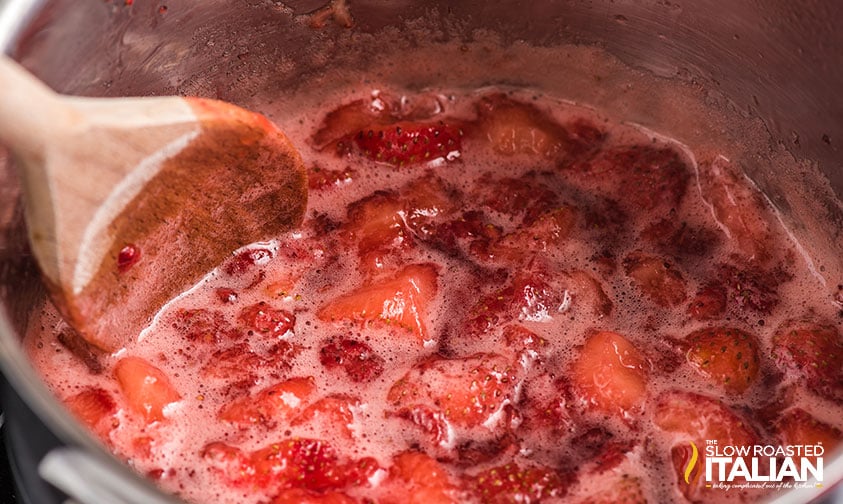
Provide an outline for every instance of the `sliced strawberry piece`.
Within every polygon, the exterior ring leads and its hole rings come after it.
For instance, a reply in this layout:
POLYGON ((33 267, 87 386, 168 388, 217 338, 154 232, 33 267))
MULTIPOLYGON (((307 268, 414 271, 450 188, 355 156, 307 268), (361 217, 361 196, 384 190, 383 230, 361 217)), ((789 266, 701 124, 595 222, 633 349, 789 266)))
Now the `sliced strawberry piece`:
POLYGON ((369 196, 351 204, 348 209, 348 215, 345 230, 351 240, 357 242, 361 265, 369 271, 376 271, 383 268, 386 255, 408 249, 412 246, 412 237, 407 230, 404 218, 406 214, 405 203, 400 197, 398 193, 393 191, 378 191, 369 196))
POLYGON ((354 434, 355 420, 355 409, 359 407, 361 401, 357 397, 345 394, 333 394, 320 399, 306 408, 291 421, 292 426, 305 425, 317 428, 327 435, 338 434, 347 439, 352 439, 354 434))
POLYGON ((356 504, 360 502, 344 493, 331 491, 325 492, 317 492, 301 488, 289 488, 283 490, 272 499, 270 504, 356 504))
POLYGON ((718 269, 718 276, 724 283, 728 292, 728 304, 743 312, 750 311, 762 314, 770 314, 779 303, 780 299, 777 289, 782 282, 790 279, 790 275, 780 270, 765 270, 755 266, 743 268, 723 263, 718 269))
POLYGON ((523 415, 528 432, 540 429, 557 434, 568 432, 573 424, 570 409, 570 393, 568 384, 563 380, 546 373, 529 378, 524 384, 523 397, 519 405, 520 410, 523 415))
POLYGON ((732 394, 740 394, 756 382, 759 373, 760 361, 758 352, 759 346, 757 338, 751 334, 736 328, 711 327, 692 332, 682 341, 688 363, 705 377, 732 394))
POLYGON ((246 248, 239 252, 224 265, 223 269, 228 275, 235 276, 241 275, 259 267, 267 265, 275 255, 271 249, 263 247, 246 248))
POLYGON ((311 376, 306 378, 292 378, 265 388, 253 395, 239 398, 223 406, 217 416, 221 420, 243 425, 256 424, 267 425, 281 418, 288 418, 296 411, 302 409, 310 397, 316 390, 315 382, 311 376))
POLYGON ((584 179, 589 186, 617 200, 624 208, 637 213, 659 209, 667 211, 678 207, 686 191, 691 171, 675 151, 669 148, 659 148, 648 145, 634 145, 613 148, 602 152, 589 161, 581 164, 569 174, 584 179))
POLYGON ((801 408, 794 408, 782 414, 775 424, 778 435, 783 445, 789 445, 793 446, 822 445, 825 454, 833 453, 843 440, 843 434, 840 429, 820 421, 801 408))
POLYGON ((511 366, 508 360, 497 354, 477 354, 469 357, 450 359, 435 357, 426 360, 415 366, 390 387, 386 400, 399 409, 423 406, 434 412, 441 412, 446 420, 460 427, 474 427, 483 425, 491 431, 501 426, 486 424, 508 404, 514 401, 518 380, 515 369, 511 366))
POLYGON ((165 373, 142 358, 136 357, 126 357, 121 359, 115 364, 114 373, 124 397, 133 411, 143 416, 147 423, 165 420, 164 408, 170 404, 180 400, 181 396, 170 383, 169 379, 165 373))
POLYGON ((356 170, 349 167, 342 170, 334 170, 322 168, 315 166, 308 170, 308 189, 315 191, 319 191, 342 186, 350 183, 356 175, 356 170))
POLYGON ((746 420, 737 415, 716 399, 692 393, 676 391, 669 391, 660 395, 653 414, 653 421, 658 428, 672 435, 678 443, 673 446, 671 453, 678 489, 691 501, 700 501, 705 492, 702 475, 706 466, 705 444, 707 440, 716 440, 721 446, 748 446, 756 444, 757 437, 746 420), (688 483, 685 482, 685 473, 692 455, 692 448, 689 442, 693 442, 697 448, 699 461, 689 474, 688 483))
POLYGON ((378 125, 362 129, 354 135, 353 141, 364 156, 370 159, 396 166, 424 163, 440 159, 451 161, 459 157, 464 133, 461 125, 454 122, 439 121, 434 123, 400 122, 386 126, 378 125))
POLYGON ((575 208, 570 206, 561 206, 541 214, 531 223, 503 236, 495 242, 491 250, 492 256, 503 258, 514 262, 525 263, 537 253, 544 253, 556 249, 569 237, 577 222, 577 212, 575 208))
POLYGON ((118 410, 116 402, 106 390, 98 387, 89 387, 63 401, 72 414, 102 439, 107 441, 109 432, 119 425, 119 421, 115 416, 118 410))
POLYGON ((771 228, 765 216, 767 206, 762 199, 761 193, 751 188, 737 168, 721 156, 712 161, 699 163, 699 181, 703 197, 712 208, 715 218, 728 237, 735 242, 749 261, 765 262, 771 258, 770 252, 778 249, 772 240, 771 228))
POLYGON ((477 136, 487 142, 495 152, 506 155, 521 154, 532 154, 556 160, 566 164, 598 147, 603 141, 604 135, 600 130, 583 120, 578 121, 570 131, 556 121, 551 116, 532 105, 514 100, 501 93, 485 96, 478 104, 477 136))
POLYGON ((804 382, 809 388, 822 396, 843 403, 843 339, 835 326, 806 321, 790 321, 778 328, 772 339, 773 347, 772 355, 781 371, 794 375, 804 382))
POLYGON ((640 478, 622 474, 600 486, 601 489, 594 495, 584 499, 580 504, 644 504, 648 502, 644 494, 642 487, 642 481, 640 478))
POLYGON ((437 267, 431 264, 416 264, 407 266, 396 273, 394 277, 368 284, 348 294, 338 297, 319 309, 317 315, 320 319, 329 321, 340 320, 354 320, 368 322, 378 320, 410 332, 422 343, 430 340, 427 331, 425 321, 428 315, 428 306, 437 293, 437 267))
POLYGON ((452 440, 452 435, 450 430, 448 421, 441 410, 432 408, 424 405, 413 405, 413 406, 401 408, 394 412, 387 412, 387 418, 396 417, 410 422, 413 424, 427 436, 427 438, 433 446, 448 446, 452 440))
POLYGON ((244 324, 252 331, 265 335, 272 339, 279 339, 285 337, 294 330, 295 322, 295 316, 288 311, 274 308, 266 302, 261 301, 253 305, 243 308, 238 315, 238 320, 244 324))
POLYGON ((720 244, 720 237, 716 230, 691 225, 686 222, 677 223, 673 218, 659 220, 645 228, 641 234, 643 239, 655 245, 657 249, 665 254, 680 258, 709 256, 720 244))
POLYGON ((690 317, 697 320, 711 320, 721 318, 726 311, 727 299, 726 289, 718 283, 712 283, 704 287, 698 291, 691 301, 688 307, 687 312, 690 317))
POLYGON ((626 257, 623 262, 625 271, 644 295, 659 305, 665 307, 675 307, 686 300, 686 288, 683 276, 675 265, 663 258, 638 252, 633 252, 626 257))
POLYGON ((244 453, 240 449, 221 442, 210 443, 203 448, 201 455, 208 465, 222 475, 229 485, 241 488, 262 489, 271 492, 292 488, 299 488, 322 494, 342 490, 347 487, 362 485, 379 467, 372 458, 349 460, 342 459, 332 446, 320 440, 304 438, 289 438, 250 453, 244 453))
POLYGON ((420 238, 433 247, 444 252, 453 257, 472 256, 478 259, 489 259, 489 245, 502 235, 502 229, 490 222, 483 212, 471 210, 463 213, 457 218, 421 228, 420 238))
POLYGON ((325 368, 332 369, 340 366, 352 381, 359 382, 368 382, 381 375, 384 370, 385 360, 373 351, 371 347, 365 343, 347 338, 340 338, 327 341, 320 351, 320 361, 325 368))
POLYGON ((602 331, 590 335, 573 365, 570 376, 572 385, 577 393, 587 404, 600 410, 621 416, 626 419, 631 419, 634 414, 642 409, 646 393, 648 363, 642 353, 624 337, 614 332, 602 331))
POLYGON ((390 502, 413 504, 455 504, 460 502, 458 491, 459 487, 453 480, 444 466, 424 453, 409 451, 393 456, 393 464, 389 470, 389 476, 385 484, 390 490, 386 495, 396 497, 385 501, 390 502))
POLYGON ((488 209, 522 219, 524 224, 529 225, 533 223, 542 215, 560 206, 562 202, 559 194, 551 188, 553 184, 559 184, 559 181, 552 178, 545 178, 541 175, 532 172, 518 178, 507 178, 495 179, 488 175, 484 176, 480 181, 480 185, 476 195, 488 209))
POLYGON ((510 503, 517 502, 522 503, 540 502, 545 499, 562 497, 566 492, 568 485, 558 472, 550 468, 538 466, 528 467, 522 467, 514 463, 491 468, 467 478, 469 486, 483 503, 510 503))
POLYGON ((180 309, 175 312, 171 325, 175 329, 188 341, 208 344, 216 346, 228 340, 237 340, 242 337, 242 333, 231 325, 220 311, 201 308, 195 309, 180 309))

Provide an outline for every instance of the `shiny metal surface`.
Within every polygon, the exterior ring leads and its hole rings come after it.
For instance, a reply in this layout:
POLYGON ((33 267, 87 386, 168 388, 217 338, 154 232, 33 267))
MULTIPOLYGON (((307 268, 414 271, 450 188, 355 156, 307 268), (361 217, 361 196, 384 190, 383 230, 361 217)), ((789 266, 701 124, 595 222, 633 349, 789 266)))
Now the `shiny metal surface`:
MULTIPOLYGON (((338 43, 419 22, 436 29, 427 32, 443 40, 473 40, 480 33, 495 32, 504 46, 521 40, 533 45, 586 44, 602 48, 632 67, 700 89, 707 103, 741 118, 762 120, 770 137, 754 147, 744 168, 799 234, 812 231, 824 221, 825 249, 843 251, 843 36, 843 2, 770 0, 673 2, 666 0, 546 0, 530 2, 476 1, 347 0, 356 25, 350 30, 332 22, 314 30, 303 16, 325 5, 324 0, 254 1, 207 0, 175 3, 162 13, 163 2, 146 2, 55 0, 1 0, 0 5, 0 44, 55 89, 66 93, 96 96, 180 94, 218 98, 247 106, 259 95, 297 92, 328 65, 368 65, 377 58, 377 44, 338 43), (782 155, 801 161, 785 167, 770 160, 782 155), (808 177, 819 170, 823 177, 808 177)), ((31 307, 43 302, 43 291, 26 249, 15 179, 6 163, 0 163, 0 298, 5 306, 0 321, 0 365, 35 410, 66 439, 93 449, 97 446, 56 404, 27 363, 19 344, 31 307)), ((825 472, 843 480, 843 457, 838 457, 825 472)), ((804 502, 805 494, 783 495, 783 502, 804 502)), ((500 76, 502 82, 519 84, 518 76, 500 76)), ((830 272, 843 270, 839 265, 827 265, 830 272)))

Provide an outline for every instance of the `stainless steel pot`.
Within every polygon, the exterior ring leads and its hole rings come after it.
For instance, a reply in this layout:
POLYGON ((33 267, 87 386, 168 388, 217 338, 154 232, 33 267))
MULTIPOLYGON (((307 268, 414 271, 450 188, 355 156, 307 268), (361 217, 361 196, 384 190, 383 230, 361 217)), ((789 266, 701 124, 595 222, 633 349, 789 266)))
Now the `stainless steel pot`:
MULTIPOLYGON (((816 265, 831 287, 843 282, 843 40, 843 3, 811 0, 724 3, 716 0, 677 3, 665 0, 593 0, 479 1, 346 0, 355 26, 327 17, 323 27, 315 27, 307 15, 323 7, 325 0, 254 1, 214 0, 187 2, 108 0, 98 2, 18 0, 0 0, 0 45, 58 91, 93 96, 187 94, 215 97, 258 109, 266 96, 308 96, 315 87, 327 85, 328 69, 378 66, 384 39, 401 40, 408 53, 407 64, 393 73, 420 87, 443 81, 472 85, 501 84, 531 85, 594 105, 622 109, 626 117, 656 130, 684 130, 688 143, 705 144, 705 137, 725 134, 739 141, 744 169, 769 198, 798 237, 819 233, 816 247, 839 257, 838 263, 816 265), (496 46, 504 56, 475 67, 471 79, 449 70, 447 61, 434 68, 411 64, 414 46, 431 41, 461 40, 468 49, 496 46), (589 90, 557 78, 566 65, 564 53, 575 46, 597 46, 630 67, 621 79, 612 77, 613 59, 588 70, 604 79, 589 90), (677 112, 659 98, 666 87, 676 87, 701 106, 698 125, 674 124, 677 112), (546 58, 530 61, 507 60, 507 47, 532 46, 546 58), (647 86, 636 95, 626 91, 647 86)), ((42 473, 81 502, 169 502, 168 498, 112 459, 62 410, 29 365, 19 343, 33 309, 44 303, 44 292, 25 243, 16 178, 7 163, 0 161, 0 366, 17 391, 68 447, 53 451, 41 465, 42 473)), ((843 480, 843 453, 825 460, 826 485, 843 480)), ((816 491, 795 491, 780 496, 778 502, 804 502, 816 497, 816 491)))

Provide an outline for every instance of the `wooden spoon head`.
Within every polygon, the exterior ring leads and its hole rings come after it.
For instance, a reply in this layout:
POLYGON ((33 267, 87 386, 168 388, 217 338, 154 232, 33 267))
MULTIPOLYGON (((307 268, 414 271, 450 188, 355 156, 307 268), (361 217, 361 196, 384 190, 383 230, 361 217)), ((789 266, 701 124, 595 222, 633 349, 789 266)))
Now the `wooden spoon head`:
POLYGON ((81 289, 66 282, 51 283, 53 299, 68 321, 90 343, 103 350, 114 351, 139 334, 165 303, 192 286, 236 249, 253 242, 267 239, 299 225, 304 215, 307 199, 306 171, 299 154, 284 135, 263 116, 218 101, 190 98, 187 102, 197 117, 200 128, 196 137, 177 153, 165 159, 161 168, 93 241, 107 240, 107 250, 89 281, 81 289))

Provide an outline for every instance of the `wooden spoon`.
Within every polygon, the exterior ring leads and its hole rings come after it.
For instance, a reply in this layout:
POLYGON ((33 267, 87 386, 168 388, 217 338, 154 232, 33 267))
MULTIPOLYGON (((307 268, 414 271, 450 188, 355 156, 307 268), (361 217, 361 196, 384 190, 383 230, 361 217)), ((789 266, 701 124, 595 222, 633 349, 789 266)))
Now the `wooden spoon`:
POLYGON ((144 328, 165 303, 194 284, 240 246, 274 236, 301 223, 307 199, 306 172, 299 154, 286 137, 265 117, 219 101, 176 97, 120 98, 82 98, 57 95, 9 58, 1 57, 0 68, 0 142, 12 150, 20 170, 31 247, 56 304, 67 320, 89 343, 109 352, 120 348, 144 328))

